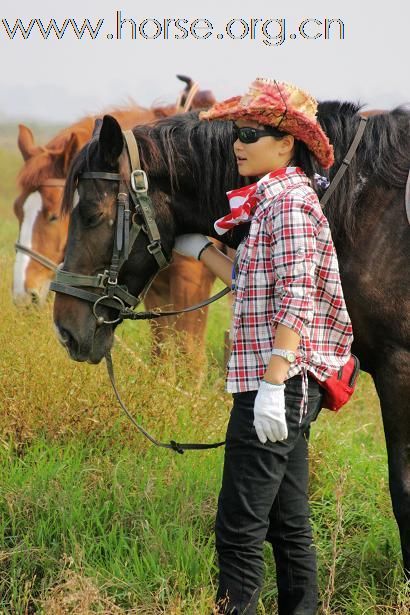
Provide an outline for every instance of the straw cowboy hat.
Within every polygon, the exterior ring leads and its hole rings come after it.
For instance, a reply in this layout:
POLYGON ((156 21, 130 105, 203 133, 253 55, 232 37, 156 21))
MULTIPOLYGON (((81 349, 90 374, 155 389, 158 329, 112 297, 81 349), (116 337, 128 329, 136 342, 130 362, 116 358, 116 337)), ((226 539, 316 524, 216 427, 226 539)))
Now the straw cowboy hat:
POLYGON ((316 158, 323 168, 329 168, 334 162, 333 146, 316 119, 317 102, 311 95, 291 84, 263 78, 257 78, 251 85, 247 93, 243 96, 236 96, 215 104, 208 110, 200 113, 200 119, 215 120, 233 120, 242 119, 255 121, 262 125, 272 126, 292 135, 297 139, 303 141, 316 158))

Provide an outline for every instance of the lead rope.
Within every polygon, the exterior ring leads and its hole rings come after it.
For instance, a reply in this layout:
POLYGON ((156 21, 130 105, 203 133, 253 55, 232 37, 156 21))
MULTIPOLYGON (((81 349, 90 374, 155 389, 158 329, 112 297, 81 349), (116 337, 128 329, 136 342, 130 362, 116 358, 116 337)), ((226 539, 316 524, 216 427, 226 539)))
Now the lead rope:
POLYGON ((180 443, 170 439, 170 444, 156 440, 153 436, 152 436, 140 425, 137 422, 125 405, 118 391, 116 384, 114 370, 111 354, 108 350, 105 356, 107 370, 114 392, 121 407, 128 418, 141 433, 153 444, 158 447, 169 449, 180 454, 183 454, 185 450, 195 450, 214 449, 224 445, 225 441, 207 444, 201 443, 180 443))

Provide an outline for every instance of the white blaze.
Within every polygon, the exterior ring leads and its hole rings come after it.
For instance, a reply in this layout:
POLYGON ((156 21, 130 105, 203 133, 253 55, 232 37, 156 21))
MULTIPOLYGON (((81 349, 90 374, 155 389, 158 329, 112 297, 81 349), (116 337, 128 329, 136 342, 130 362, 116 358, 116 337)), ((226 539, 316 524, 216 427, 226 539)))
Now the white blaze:
MULTIPOLYGON (((32 237, 34 225, 37 217, 42 208, 42 200, 39 192, 33 192, 26 200, 23 207, 23 219, 20 232, 19 243, 28 248, 32 248, 32 237)), ((30 257, 18 251, 16 257, 14 266, 13 289, 13 295, 14 299, 24 296, 26 292, 25 287, 25 280, 26 272, 30 259, 30 257)))

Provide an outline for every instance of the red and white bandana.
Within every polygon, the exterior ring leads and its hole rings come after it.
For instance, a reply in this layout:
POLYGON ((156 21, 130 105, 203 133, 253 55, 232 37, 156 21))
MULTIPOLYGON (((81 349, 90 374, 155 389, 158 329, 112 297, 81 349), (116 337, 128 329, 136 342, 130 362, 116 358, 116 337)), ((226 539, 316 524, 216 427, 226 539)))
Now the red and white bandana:
POLYGON ((274 179, 281 179, 296 172, 301 173, 300 167, 284 167, 269 173, 262 177, 259 181, 240 188, 231 190, 226 193, 231 211, 227 214, 219 219, 214 223, 214 228, 219 235, 222 235, 237 225, 250 221, 257 206, 264 196, 264 191, 268 182, 274 179))

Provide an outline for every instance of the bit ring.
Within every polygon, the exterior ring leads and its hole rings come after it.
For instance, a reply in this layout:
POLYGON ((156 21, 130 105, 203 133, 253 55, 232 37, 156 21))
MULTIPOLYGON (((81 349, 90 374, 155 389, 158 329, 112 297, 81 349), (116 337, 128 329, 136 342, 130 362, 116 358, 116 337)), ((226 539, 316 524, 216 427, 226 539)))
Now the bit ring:
POLYGON ((97 299, 93 306, 92 310, 97 322, 97 326, 101 326, 104 324, 108 325, 109 324, 116 324, 122 320, 121 315, 115 319, 111 320, 104 320, 104 316, 98 316, 96 309, 97 305, 106 299, 114 300, 118 302, 120 307, 118 308, 120 313, 125 309, 125 305, 119 297, 115 296, 109 297, 109 295, 104 295, 97 299))

